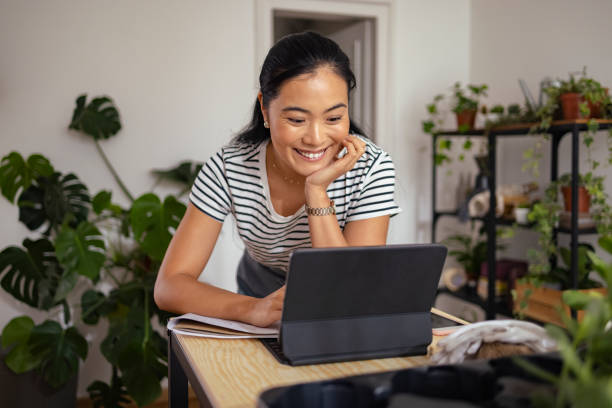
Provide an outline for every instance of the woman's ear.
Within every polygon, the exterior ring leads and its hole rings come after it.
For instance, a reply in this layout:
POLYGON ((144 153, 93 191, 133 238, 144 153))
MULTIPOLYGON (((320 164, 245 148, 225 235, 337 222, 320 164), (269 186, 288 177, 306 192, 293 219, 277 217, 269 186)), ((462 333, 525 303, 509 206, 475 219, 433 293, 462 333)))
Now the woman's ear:
POLYGON ((262 92, 259 92, 257 96, 258 102, 259 100, 260 107, 264 121, 269 123, 268 121, 267 112, 263 104, 263 96, 262 92))

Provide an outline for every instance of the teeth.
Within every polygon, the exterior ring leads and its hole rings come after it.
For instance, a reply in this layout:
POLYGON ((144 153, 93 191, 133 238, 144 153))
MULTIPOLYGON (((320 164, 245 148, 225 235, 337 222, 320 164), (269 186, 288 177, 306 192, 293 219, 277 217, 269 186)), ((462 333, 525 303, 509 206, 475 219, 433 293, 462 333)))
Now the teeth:
POLYGON ((306 152, 298 150, 299 153, 304 156, 310 159, 314 159, 313 160, 321 158, 324 155, 325 151, 324 150, 318 153, 314 153, 306 152))

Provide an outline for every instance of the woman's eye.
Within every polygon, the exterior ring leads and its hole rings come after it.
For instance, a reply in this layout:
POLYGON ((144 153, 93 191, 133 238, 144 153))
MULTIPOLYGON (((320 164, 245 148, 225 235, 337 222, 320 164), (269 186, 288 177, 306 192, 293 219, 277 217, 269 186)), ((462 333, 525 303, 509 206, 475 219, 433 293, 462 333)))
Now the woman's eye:
POLYGON ((289 121, 296 124, 300 124, 304 122, 304 120, 303 119, 295 118, 287 118, 289 121))
POLYGON ((336 116, 338 117, 332 117, 327 120, 331 122, 336 122, 341 120, 342 117, 340 116, 336 116))

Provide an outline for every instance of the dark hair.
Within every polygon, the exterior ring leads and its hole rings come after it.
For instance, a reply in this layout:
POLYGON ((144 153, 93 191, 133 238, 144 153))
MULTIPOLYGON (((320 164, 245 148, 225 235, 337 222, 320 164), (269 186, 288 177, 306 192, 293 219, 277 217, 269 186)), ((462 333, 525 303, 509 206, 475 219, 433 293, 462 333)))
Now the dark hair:
MULTIPOLYGON (((259 78, 260 90, 263 96, 263 104, 266 108, 271 101, 277 97, 281 86, 285 81, 303 74, 311 73, 321 66, 328 66, 346 81, 349 94, 356 86, 355 76, 350 68, 348 57, 333 40, 312 32, 301 33, 288 35, 279 40, 269 51, 263 63, 259 78)), ((250 123, 235 137, 235 141, 245 143, 258 143, 270 137, 270 130, 264 127, 264 120, 258 99, 256 99, 253 110, 253 114, 250 123)), ((349 132, 365 136, 364 132, 351 120, 349 132)))

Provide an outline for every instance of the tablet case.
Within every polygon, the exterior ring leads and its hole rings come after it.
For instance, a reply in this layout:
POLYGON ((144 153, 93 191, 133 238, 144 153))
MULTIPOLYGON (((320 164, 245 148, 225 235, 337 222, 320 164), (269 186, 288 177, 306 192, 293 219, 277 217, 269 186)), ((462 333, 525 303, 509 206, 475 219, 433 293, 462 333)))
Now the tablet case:
POLYGON ((281 349, 291 365, 297 365, 398 356, 424 354, 432 339, 432 330, 430 313, 447 250, 444 246, 434 244, 368 247, 298 249, 291 255, 280 334, 281 349))

